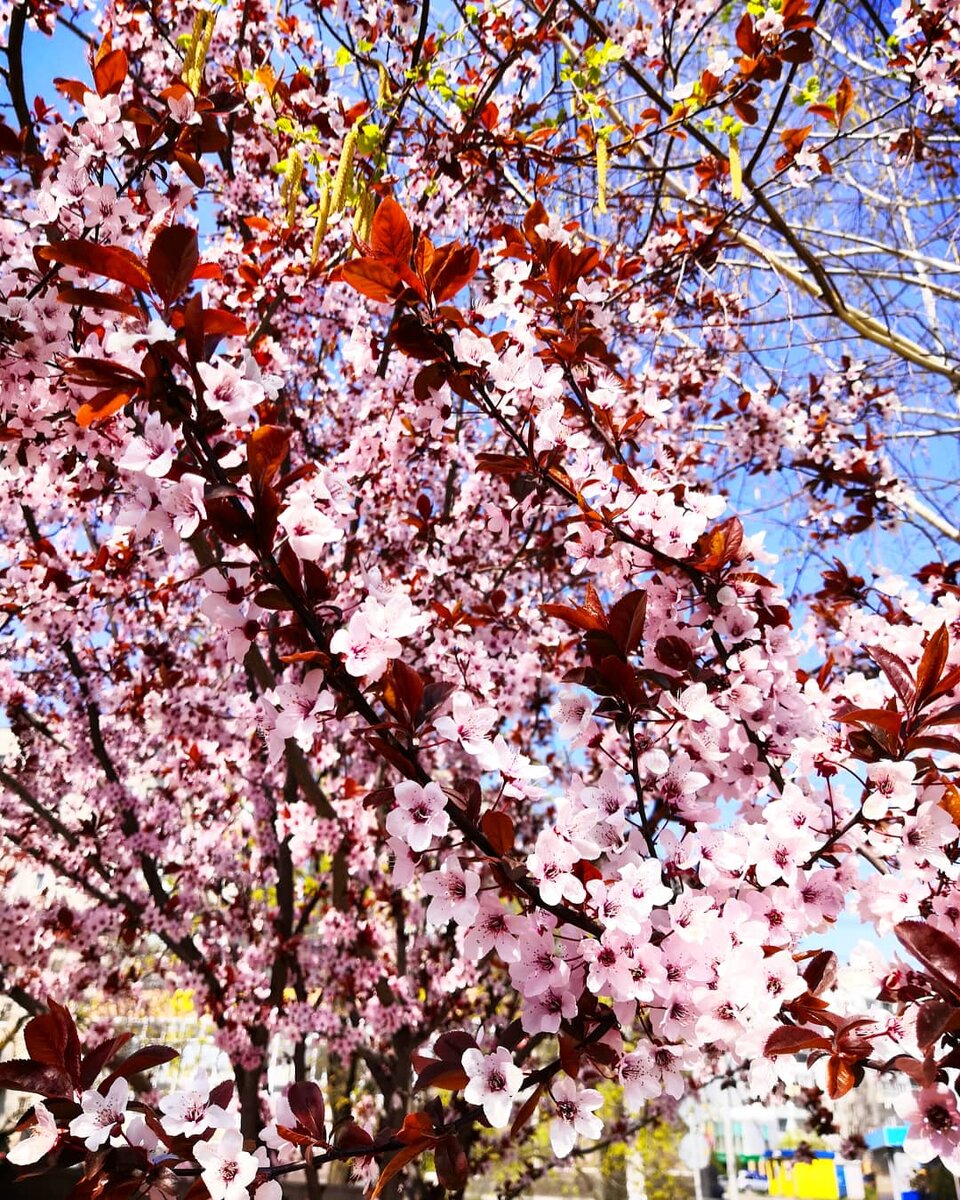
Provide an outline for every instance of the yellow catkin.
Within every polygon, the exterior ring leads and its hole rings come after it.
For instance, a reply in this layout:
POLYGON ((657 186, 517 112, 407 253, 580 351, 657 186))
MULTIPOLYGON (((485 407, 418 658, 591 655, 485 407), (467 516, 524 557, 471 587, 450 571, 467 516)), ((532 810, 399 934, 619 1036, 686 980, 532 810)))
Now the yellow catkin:
POLYGON ((596 205, 596 210, 599 215, 607 214, 606 200, 607 196, 608 144, 606 137, 597 137, 596 143, 597 200, 596 205))
POLYGON ((378 107, 382 108, 391 101, 392 97, 388 73, 383 63, 378 63, 378 86, 377 103, 378 107))
POLYGON ((346 134, 337 171, 333 183, 331 199, 331 213, 338 213, 343 209, 351 181, 354 156, 359 134, 359 128, 355 126, 346 134))
POLYGON ((732 134, 729 139, 729 163, 731 186, 731 195, 734 200, 739 201, 742 197, 743 190, 742 175, 742 163, 739 148, 738 137, 732 134))
POLYGON ((353 231, 357 239, 363 242, 368 242, 372 225, 375 206, 375 199, 373 193, 369 191, 365 191, 358 200, 355 209, 353 224, 353 231))
POLYGON ((182 78, 195 94, 198 94, 201 87, 205 62, 212 39, 216 22, 216 13, 212 11, 200 10, 195 17, 189 48, 185 57, 182 78))
POLYGON ((292 227, 296 218, 296 207, 301 188, 303 169, 303 159, 299 151, 294 149, 289 154, 283 180, 281 186, 281 195, 286 203, 285 218, 288 227, 292 227))
POLYGON ((183 82, 189 86, 192 75, 197 49, 204 26, 205 14, 203 10, 199 10, 195 15, 189 40, 185 53, 181 77, 183 82))
POLYGON ((198 51, 198 66, 202 66, 205 61, 212 39, 215 27, 216 19, 216 14, 213 10, 206 13, 206 21, 204 30, 198 51))
POLYGON ((317 222, 314 232, 310 263, 311 267, 315 266, 319 258, 321 245, 327 229, 330 209, 330 199, 331 195, 329 187, 325 185, 321 188, 319 201, 317 207, 317 222))

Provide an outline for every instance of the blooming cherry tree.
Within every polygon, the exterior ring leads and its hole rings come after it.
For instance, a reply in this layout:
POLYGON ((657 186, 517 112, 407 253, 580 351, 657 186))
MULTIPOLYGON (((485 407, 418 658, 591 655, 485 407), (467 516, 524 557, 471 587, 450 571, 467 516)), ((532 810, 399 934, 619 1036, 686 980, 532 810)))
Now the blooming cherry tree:
POLYGON ((910 1147, 956 1162, 959 985, 960 619, 953 523, 897 467, 904 417, 954 421, 960 366, 948 353, 955 264, 941 180, 951 178, 960 41, 952 14, 917 0, 886 15, 800 1, 718 14, 698 2, 454 4, 442 15, 406 4, 197 9, 107 0, 74 22, 48 1, 3 5, 12 124, 0 122, 0 470, 3 537, 0 782, 5 994, 29 1013, 22 1057, 0 1063, 0 1085, 37 1097, 9 1156, 13 1165, 85 1165, 90 1188, 139 1191, 197 1178, 215 1200, 275 1200, 286 1174, 349 1169, 374 1197, 420 1185, 425 1154, 451 1192, 543 1121, 558 1158, 602 1138, 599 1082, 618 1084, 631 1122, 658 1121, 688 1089, 723 1074, 760 1098, 795 1079, 799 1052, 835 1099, 881 1068, 910 1079, 910 1147), (233 1077, 134 1102, 129 1080, 174 1054, 158 1046, 124 1056, 125 1034, 80 1036, 62 997, 134 1011, 156 984, 189 993, 233 1064, 233 1077), (28 35, 84 36, 84 70, 31 105, 22 66, 28 35), (947 547, 900 577, 863 566, 862 531, 892 539, 904 512, 947 547), (898 938, 909 961, 843 965, 823 943, 843 911, 898 938), (281 1097, 264 1094, 275 1045, 289 1051, 296 1079, 281 1097), (778 554, 799 544, 827 567, 795 582, 778 554), (321 1040, 328 1096, 307 1075, 307 1046, 321 1040), (822 218, 831 199, 861 223, 822 218), (894 187, 896 223, 877 213, 894 187), (847 998, 868 977, 867 1002, 847 998))

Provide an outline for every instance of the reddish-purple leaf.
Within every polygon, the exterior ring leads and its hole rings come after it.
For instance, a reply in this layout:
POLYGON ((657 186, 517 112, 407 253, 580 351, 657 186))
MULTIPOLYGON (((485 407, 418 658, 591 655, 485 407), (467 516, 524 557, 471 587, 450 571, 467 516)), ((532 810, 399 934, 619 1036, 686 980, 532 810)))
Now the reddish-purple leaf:
POLYGON ((100 1043, 87 1052, 84 1056, 81 1063, 81 1083, 84 1090, 92 1087, 101 1071, 130 1039, 132 1035, 128 1033, 122 1033, 100 1043))
POLYGON ((841 1057, 833 1054, 829 1059, 827 1065, 827 1094, 832 1099, 837 1099, 848 1093, 855 1085, 857 1081, 857 1072, 841 1057))
POLYGON ((442 1034, 433 1045, 433 1054, 443 1062, 460 1064, 464 1053, 468 1050, 477 1048, 476 1038, 465 1031, 455 1030, 442 1034))
POLYGON ((145 265, 135 254, 123 247, 105 245, 79 238, 70 238, 39 248, 36 253, 43 260, 97 274, 124 284, 136 290, 149 291, 151 284, 150 277, 145 265))
POLYGON ((250 474, 256 489, 259 493, 275 479, 286 457, 290 441, 290 431, 279 426, 269 425, 261 425, 247 437, 247 457, 250 474))
POLYGON ((73 1082, 65 1072, 54 1067, 38 1063, 28 1059, 14 1059, 0 1062, 0 1089, 14 1090, 40 1094, 46 1098, 61 1098, 70 1097, 74 1090, 73 1082))
POLYGON ((101 1085, 101 1089, 106 1089, 118 1078, 129 1078, 135 1075, 171 1061, 179 1056, 179 1052, 171 1047, 155 1045, 148 1045, 133 1053, 119 1064, 101 1085))
POLYGON ((101 98, 119 92, 126 78, 128 70, 128 61, 125 53, 121 48, 109 52, 96 61, 93 70, 94 82, 98 93, 101 98))
POLYGON ((823 950, 813 956, 803 971, 803 977, 807 985, 808 991, 815 996, 829 989, 837 979, 838 961, 835 952, 823 950))
POLYGON ((508 854, 513 849, 515 840, 515 831, 513 821, 506 813, 491 810, 485 813, 481 819, 481 829, 497 854, 502 855, 508 854))
POLYGON ((768 1037, 764 1047, 764 1054, 770 1058, 782 1054, 794 1054, 806 1050, 830 1048, 831 1042, 819 1032, 813 1029, 790 1026, 781 1026, 768 1037))
POLYGON ((918 707, 922 707, 923 703, 931 697, 939 682, 945 666, 949 650, 949 637, 945 623, 931 634, 924 649, 917 672, 916 690, 918 707))
POLYGON ((376 258, 403 265, 408 264, 413 250, 413 234, 408 220, 400 206, 393 198, 388 196, 381 201, 374 215, 371 228, 370 246, 376 258))
POLYGON ((894 737, 899 736, 903 714, 896 710, 880 709, 851 709, 840 714, 839 721, 846 723, 855 723, 873 726, 894 737))
POLYGON ((960 945, 946 933, 921 920, 908 920, 895 925, 894 932, 902 944, 924 967, 928 974, 953 996, 960 998, 960 945))
POLYGON ((386 263, 370 258, 359 258, 343 264, 338 276, 362 294, 378 302, 386 302, 396 297, 402 288, 401 278, 394 269, 386 263))
POLYGON ((917 1008, 916 1019, 917 1042, 922 1050, 936 1043, 950 1027, 959 1010, 953 1005, 940 1000, 932 1000, 922 1004, 917 1008))
POLYGON ((913 702, 914 694, 914 687, 909 666, 895 654, 879 646, 866 647, 866 651, 881 668, 904 706, 909 708, 913 702))
POLYGON ((420 1090, 429 1087, 452 1091, 462 1090, 469 1082, 469 1078, 466 1072, 461 1066, 455 1065, 438 1060, 431 1060, 421 1070, 416 1081, 415 1090, 420 1090))
POLYGON ((466 1184, 469 1174, 469 1162, 463 1147, 455 1136, 447 1136, 439 1142, 434 1151, 435 1168, 440 1185, 450 1191, 462 1191, 466 1184))
POLYGON ((147 259, 147 267, 153 289, 165 306, 169 306, 185 292, 191 281, 199 262, 198 238, 195 230, 185 225, 175 225, 160 229, 153 241, 147 259))
POLYGON ((310 1081, 301 1081, 293 1084, 287 1092, 287 1101, 300 1126, 318 1142, 322 1144, 326 1142, 324 1095, 318 1085, 310 1081))
POLYGON ((442 303, 451 298, 471 281, 479 265, 479 254, 476 248, 456 246, 447 257, 431 282, 435 303, 442 303))

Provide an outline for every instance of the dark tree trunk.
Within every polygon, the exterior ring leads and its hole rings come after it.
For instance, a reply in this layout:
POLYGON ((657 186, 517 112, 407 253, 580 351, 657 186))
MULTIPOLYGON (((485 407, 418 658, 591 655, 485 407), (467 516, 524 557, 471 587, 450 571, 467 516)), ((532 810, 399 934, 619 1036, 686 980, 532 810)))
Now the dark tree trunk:
POLYGON ((256 1139, 263 1124, 260 1103, 260 1092, 265 1070, 265 1059, 262 1058, 258 1067, 247 1069, 237 1066, 234 1070, 240 1109, 240 1127, 244 1139, 256 1139))

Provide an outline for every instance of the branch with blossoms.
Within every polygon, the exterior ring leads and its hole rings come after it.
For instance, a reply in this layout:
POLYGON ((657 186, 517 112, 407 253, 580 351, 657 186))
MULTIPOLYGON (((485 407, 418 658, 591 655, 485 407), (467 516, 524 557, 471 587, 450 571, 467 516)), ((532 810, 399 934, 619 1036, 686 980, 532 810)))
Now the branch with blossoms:
MULTIPOLYGON (((434 1156, 442 1186, 460 1190, 468 1179, 468 1162, 460 1137, 478 1121, 500 1130, 509 1124, 514 1101, 527 1089, 534 1088, 533 1102, 546 1090, 557 1108, 549 1133, 557 1154, 570 1153, 578 1134, 597 1139, 603 1126, 594 1113, 601 1101, 598 1092, 579 1088, 567 1075, 553 1081, 564 1066, 559 1059, 524 1076, 505 1045, 485 1056, 468 1035, 445 1035, 433 1046, 437 1058, 425 1059, 417 1086, 463 1090, 466 1110, 447 1113, 438 1099, 406 1117, 400 1129, 383 1129, 374 1137, 349 1118, 328 1135, 323 1092, 309 1080, 292 1084, 279 1100, 275 1119, 261 1133, 262 1144, 251 1152, 242 1135, 232 1081, 214 1086, 201 1074, 188 1089, 164 1095, 155 1106, 134 1096, 129 1080, 177 1057, 173 1048, 150 1045, 120 1057, 131 1035, 122 1033, 83 1049, 70 1011, 48 999, 48 1012, 30 1019, 23 1032, 29 1058, 0 1063, 0 1087, 41 1095, 18 1125, 19 1139, 6 1156, 14 1166, 44 1171, 81 1162, 88 1185, 128 1186, 136 1193, 178 1177, 201 1178, 213 1200, 234 1200, 252 1195, 260 1200, 277 1200, 281 1191, 277 1179, 302 1171, 314 1172, 336 1162, 355 1162, 356 1177, 370 1183, 372 1197, 378 1197, 392 1177, 427 1150, 434 1156), (386 1160, 378 1180, 376 1160, 386 1160)), ((566 1054, 587 1050, 612 1023, 607 1018, 566 1054)), ((514 1135, 529 1119, 535 1105, 527 1100, 513 1126, 514 1135)))

